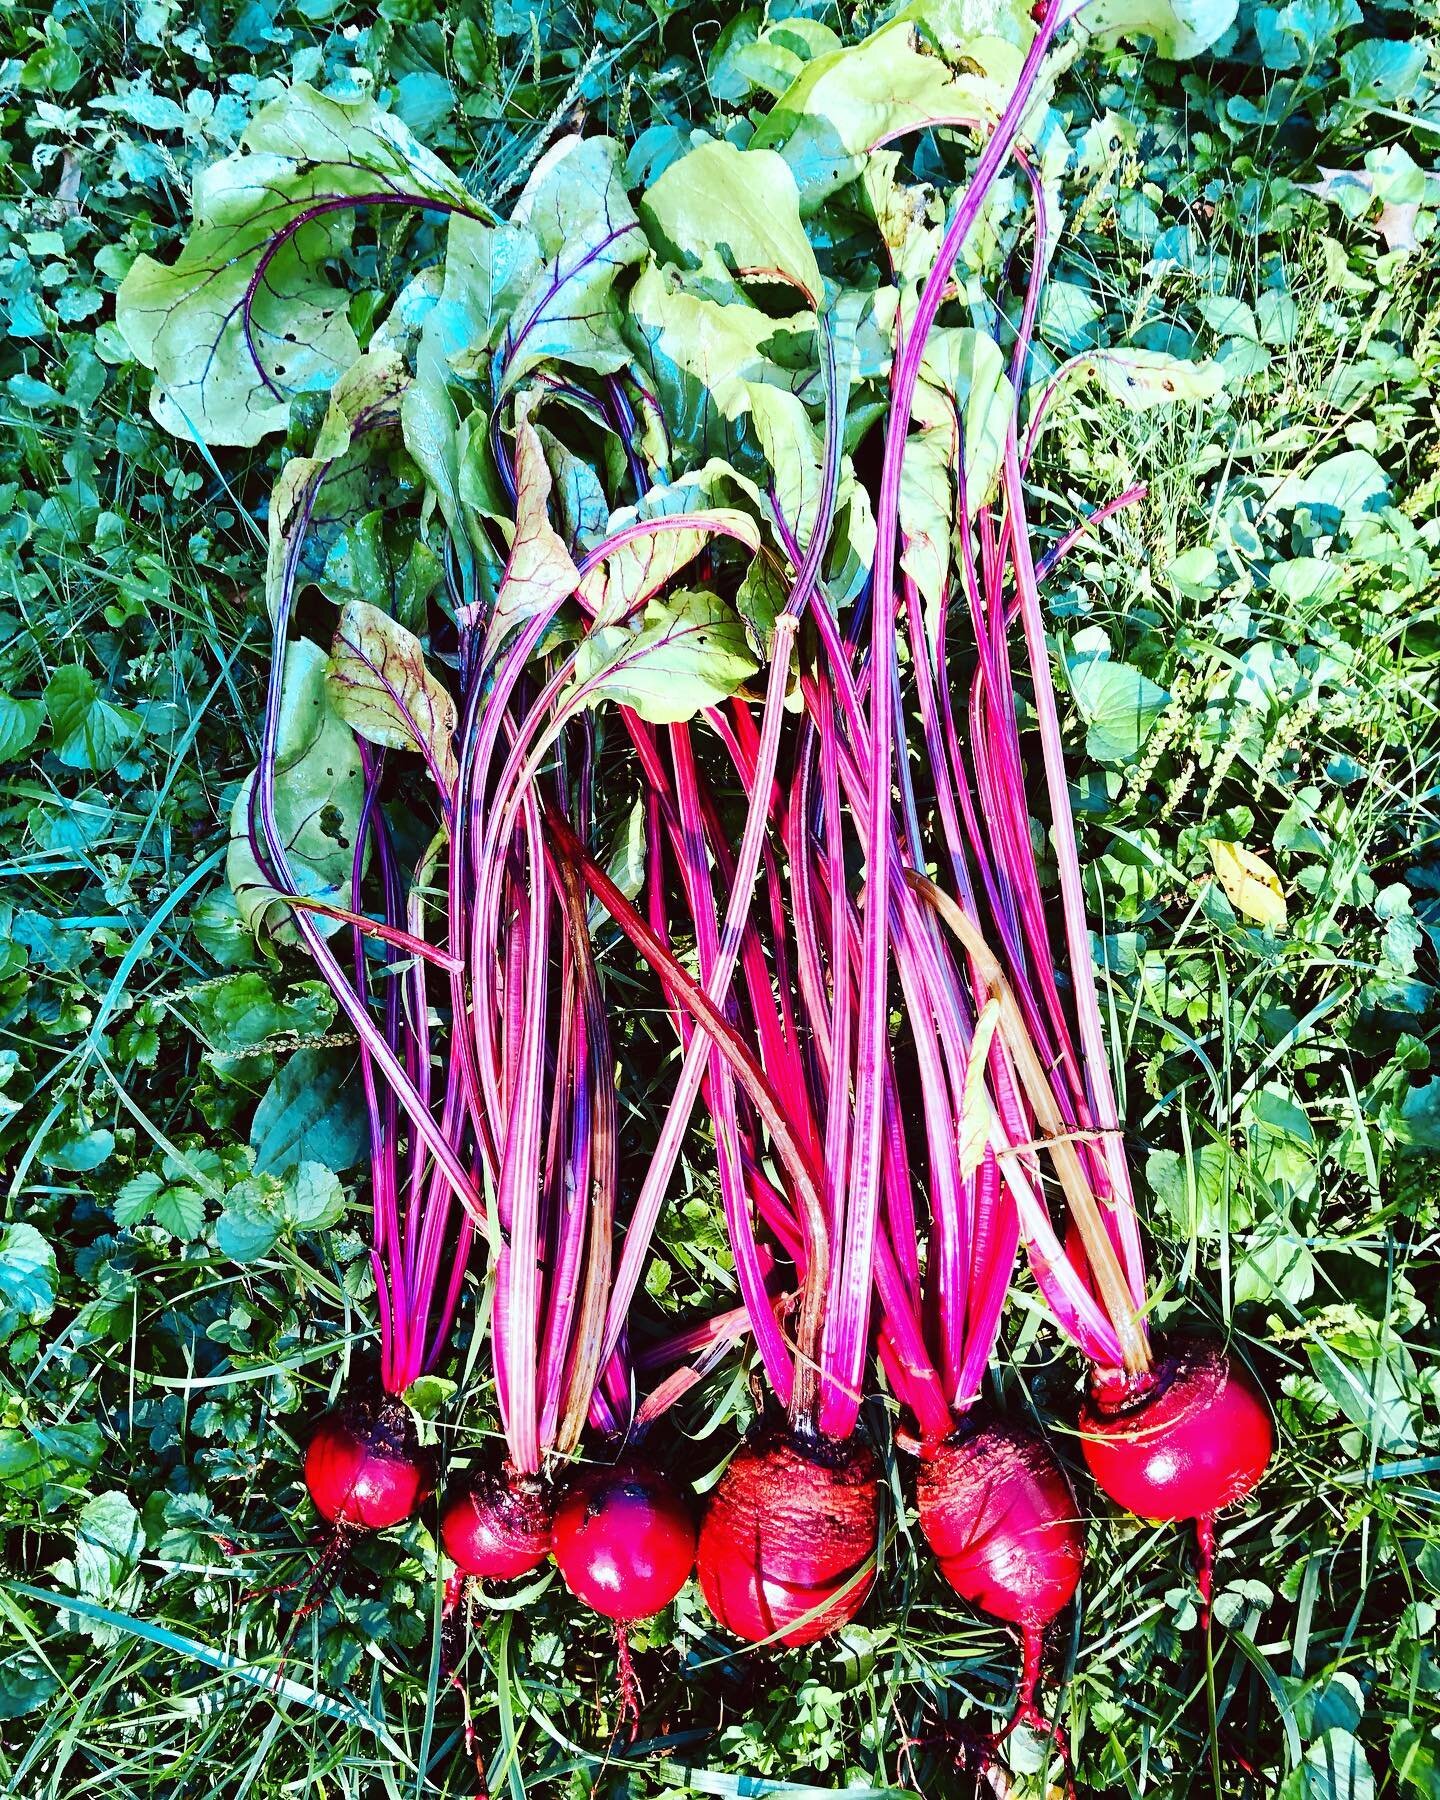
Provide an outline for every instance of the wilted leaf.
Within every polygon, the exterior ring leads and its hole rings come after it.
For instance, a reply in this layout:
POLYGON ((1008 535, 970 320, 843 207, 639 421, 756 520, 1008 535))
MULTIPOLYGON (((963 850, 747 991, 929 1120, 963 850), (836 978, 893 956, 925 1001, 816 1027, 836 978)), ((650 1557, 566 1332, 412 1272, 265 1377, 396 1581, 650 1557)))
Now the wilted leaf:
POLYGON ((327 676, 332 705, 353 731, 371 743, 415 751, 424 757, 443 794, 452 794, 458 774, 454 740, 457 723, 456 703, 444 685, 428 668, 420 641, 389 615, 363 601, 351 601, 342 610, 332 647, 327 676))
POLYGON ((1097 379, 1108 394, 1128 411, 1141 412, 1163 405, 1199 401, 1215 397, 1224 387, 1224 371, 1217 361, 1198 362, 1160 352, 1126 348, 1085 353, 1071 360, 1064 371, 1074 379, 1097 379))
POLYGON ((993 996, 985 1004, 977 1020, 967 1061, 963 1091, 959 1140, 961 1175, 967 1179, 979 1168, 989 1145, 994 1119, 986 1084, 986 1071, 990 1048, 1001 1017, 1001 1002, 993 996))
POLYGON ((631 615, 716 537, 735 539, 753 555, 760 549, 760 535, 755 519, 738 509, 705 504, 708 490, 731 475, 724 465, 711 464, 686 480, 650 490, 638 506, 612 513, 607 534, 612 536, 639 522, 661 519, 675 521, 664 529, 643 533, 624 543, 584 580, 581 591, 598 624, 608 624, 631 615))
POLYGON ((1278 930, 1284 927, 1287 917, 1287 908, 1278 877, 1269 864, 1241 843, 1212 839, 1207 845, 1213 868, 1230 903, 1241 916, 1269 929, 1278 930))

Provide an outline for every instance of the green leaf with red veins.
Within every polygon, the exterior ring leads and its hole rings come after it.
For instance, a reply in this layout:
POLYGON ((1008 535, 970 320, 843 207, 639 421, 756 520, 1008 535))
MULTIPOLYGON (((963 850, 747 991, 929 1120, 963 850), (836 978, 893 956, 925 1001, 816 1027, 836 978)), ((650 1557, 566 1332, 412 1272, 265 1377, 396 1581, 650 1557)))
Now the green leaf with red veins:
POLYGON ((735 541, 752 557, 760 548, 760 532, 755 518, 737 508, 713 503, 714 496, 732 482, 751 492, 726 464, 714 460, 684 480, 651 490, 638 506, 613 512, 608 525, 611 536, 638 522, 684 515, 688 523, 684 527, 646 533, 627 541, 586 577, 580 591, 598 624, 613 623, 633 613, 716 538, 735 541))
POLYGON ((194 225, 177 261, 167 266, 144 254, 134 262, 117 295, 117 325, 138 360, 157 374, 150 407, 159 424, 177 436, 216 445, 250 445, 287 427, 293 395, 326 391, 361 352, 348 318, 349 291, 332 281, 328 268, 350 251, 357 199, 379 197, 389 210, 414 201, 450 206, 477 206, 454 175, 372 99, 340 101, 299 83, 262 110, 244 133, 241 152, 201 172, 194 189, 194 225))
POLYGON ((652 724, 681 722, 731 697, 758 668, 748 645, 744 625, 731 608, 710 592, 682 590, 664 599, 650 602, 638 630, 617 626, 595 627, 584 640, 577 655, 572 697, 583 688, 585 704, 612 703, 631 707, 652 724))
POLYGON ((492 652, 525 620, 550 609, 576 590, 580 577, 568 549, 550 522, 548 505, 552 489, 552 478, 537 431, 522 408, 517 416, 515 431, 515 464, 516 494, 514 535, 488 629, 487 646, 492 652))
POLYGON ((620 147, 610 137, 563 138, 538 162, 512 214, 512 225, 527 231, 539 254, 539 266, 521 291, 507 319, 499 348, 503 369, 502 391, 509 392, 536 366, 552 361, 604 374, 624 369, 629 357, 621 333, 615 282, 620 271, 643 260, 646 248, 644 233, 626 192, 620 147))
POLYGON ((342 610, 333 643, 327 677, 331 704, 353 731, 374 744, 418 752, 426 761, 437 784, 446 795, 453 792, 458 773, 454 740, 457 724, 456 702, 427 665, 419 639, 387 614, 366 602, 352 601, 342 610))
POLYGON ((737 278, 795 287, 812 306, 822 299, 824 282, 801 220, 798 194, 791 170, 781 157, 768 150, 741 150, 723 140, 704 142, 664 171, 646 192, 640 207, 646 230, 658 250, 683 267, 697 267, 713 249, 737 278))

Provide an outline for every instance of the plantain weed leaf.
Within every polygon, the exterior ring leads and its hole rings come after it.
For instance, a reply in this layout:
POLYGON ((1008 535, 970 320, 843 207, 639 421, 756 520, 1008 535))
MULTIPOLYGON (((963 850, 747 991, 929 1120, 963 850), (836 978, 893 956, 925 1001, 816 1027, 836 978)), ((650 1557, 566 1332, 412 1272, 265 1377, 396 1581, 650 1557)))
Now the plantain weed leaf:
MULTIPOLYGON (((328 659, 320 645, 298 638, 287 647, 276 763, 276 820, 302 895, 344 908, 350 905, 355 838, 364 788, 360 755, 351 730, 330 702, 326 678, 328 659)), ((293 927, 286 922, 286 908, 256 859, 250 832, 250 803, 254 774, 243 785, 232 810, 227 875, 243 920, 256 936, 292 941, 293 927)), ((322 930, 333 929, 333 923, 317 916, 315 925, 322 930)))
POLYGON ((367 1146, 365 1118, 356 1093, 354 1053, 307 1045, 294 1052, 279 1069, 256 1109, 249 1134, 257 1174, 283 1175, 302 1161, 319 1161, 329 1168, 344 1171, 360 1163, 367 1146))
POLYGON ((299 82, 261 111, 246 130, 240 152, 204 170, 195 183, 193 227, 176 262, 167 266, 141 254, 128 272, 117 297, 117 324, 138 361, 156 373, 150 409, 165 430, 212 445, 252 445, 289 424, 291 396, 326 391, 360 353, 347 313, 349 293, 326 272, 349 251, 356 206, 474 208, 461 182, 373 99, 338 100, 299 82))
POLYGON ((577 656, 571 696, 592 705, 601 700, 630 707, 651 723, 679 722, 730 697, 758 668, 748 645, 744 625, 731 608, 707 591, 681 590, 662 600, 650 601, 638 630, 617 626, 596 626, 585 639, 577 656))
POLYGON ((458 773, 454 741, 457 723, 456 704, 447 689, 428 667, 419 639, 385 612, 363 601, 351 601, 342 610, 333 642, 327 677, 331 705, 352 730, 370 742, 387 747, 416 751, 423 756, 439 789, 452 795, 458 773))
POLYGON ((1066 660, 1072 694, 1087 729, 1086 746, 1088 754, 1100 763, 1122 763, 1136 756, 1170 699, 1169 693, 1131 665, 1100 655, 1073 655, 1066 660))
POLYGON ((655 248, 683 267, 698 267, 713 249, 737 278, 793 285, 813 307, 823 298, 823 284, 814 253, 801 222, 798 193, 792 172, 783 158, 768 149, 742 150, 722 139, 703 142, 665 170, 648 189, 641 203, 641 215, 655 248))

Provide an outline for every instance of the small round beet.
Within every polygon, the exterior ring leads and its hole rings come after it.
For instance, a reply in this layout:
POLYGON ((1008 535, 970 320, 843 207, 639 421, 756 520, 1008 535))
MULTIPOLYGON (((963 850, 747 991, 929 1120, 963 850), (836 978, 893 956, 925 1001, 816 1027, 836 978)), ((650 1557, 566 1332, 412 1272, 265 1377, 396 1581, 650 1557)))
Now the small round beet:
POLYGON ((986 1420, 964 1428, 923 1453, 916 1486, 921 1527, 947 1581, 961 1597, 992 1616, 1016 1625, 1041 1624, 1054 1618, 1072 1599, 1082 1568, 1084 1539, 1078 1508, 1066 1474, 1042 1439, 1008 1421, 986 1420))
POLYGON ((305 1484, 318 1511, 328 1522, 351 1530, 380 1531, 411 1517, 430 1490, 430 1464, 420 1447, 410 1412, 397 1398, 384 1396, 356 1401, 321 1417, 308 1446, 305 1461, 305 1484))
POLYGON ((700 1536, 699 1577, 704 1597, 719 1624, 752 1644, 774 1639, 792 1648, 818 1640, 856 1616, 872 1588, 879 1531, 879 1462, 872 1449, 857 1438, 816 1449, 800 1445, 788 1434, 770 1433, 743 1447, 730 1462, 710 1501, 700 1536))
POLYGON ((537 1478, 520 1477, 508 1472, 482 1471, 444 1502, 439 1528, 445 1551, 464 1575, 497 1580, 513 1579, 531 1572, 545 1559, 551 1549, 552 1507, 547 1490, 537 1478))
POLYGON ((1080 1430, 1084 1457, 1098 1485, 1123 1508, 1146 1520, 1164 1522, 1203 1519, 1246 1497, 1262 1478, 1273 1450, 1273 1430, 1268 1409, 1250 1378, 1214 1338, 1177 1339, 1163 1348, 1157 1363, 1155 1385, 1136 1402, 1113 1404, 1092 1391, 1081 1413, 1080 1430))
POLYGON ((552 1551, 565 1585, 577 1599, 601 1615, 622 1624, 653 1616, 674 1600, 694 1566, 696 1535, 691 1507, 683 1491, 662 1472, 640 1459, 628 1458, 611 1467, 584 1467, 572 1477, 554 1513, 552 1551))

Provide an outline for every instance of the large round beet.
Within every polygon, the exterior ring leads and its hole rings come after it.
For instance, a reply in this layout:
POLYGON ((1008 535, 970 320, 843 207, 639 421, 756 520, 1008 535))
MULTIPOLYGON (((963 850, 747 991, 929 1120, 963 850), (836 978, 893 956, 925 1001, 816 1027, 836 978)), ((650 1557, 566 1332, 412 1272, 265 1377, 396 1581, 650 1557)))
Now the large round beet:
POLYGON ((310 1441, 305 1458, 305 1482, 316 1508, 328 1522, 352 1530, 378 1531, 402 1522, 416 1510, 430 1489, 429 1461, 420 1448, 410 1413, 399 1400, 386 1396, 353 1402, 322 1417, 310 1441))
POLYGON ((792 1647, 816 1641, 856 1616, 873 1586, 879 1527, 879 1462, 872 1449, 858 1439, 819 1450, 801 1447, 788 1435, 772 1432, 739 1450, 714 1491, 701 1531, 698 1574, 705 1599, 720 1625, 752 1644, 772 1639, 792 1647))
POLYGON ((552 1506, 548 1492, 538 1478, 516 1476, 509 1472, 485 1471, 471 1478, 459 1491, 446 1499, 439 1526, 444 1549, 464 1575, 497 1580, 515 1579, 536 1569, 551 1550, 552 1506))
POLYGON ((1178 1339, 1161 1348, 1154 1385, 1139 1401, 1112 1403, 1092 1392, 1081 1413, 1080 1428, 1084 1457, 1098 1485, 1118 1504, 1143 1519, 1167 1522, 1206 1518, 1247 1496, 1262 1478, 1274 1447, 1270 1413, 1250 1378, 1217 1341, 1209 1338, 1178 1339))
POLYGON ((922 1454, 917 1484, 920 1525, 946 1579, 960 1596, 992 1616, 1017 1625, 1043 1624, 1056 1616, 1073 1598, 1083 1562, 1083 1532, 1074 1495, 1062 1467, 1042 1439, 1007 1421, 983 1421, 962 1430, 922 1454))
POLYGON ((694 1564, 696 1537, 692 1509, 683 1491, 660 1471, 640 1459, 627 1459, 612 1467, 587 1466, 572 1478, 554 1514, 552 1550, 563 1581, 575 1597, 600 1614, 622 1624, 652 1616, 670 1603, 684 1584, 694 1564))

